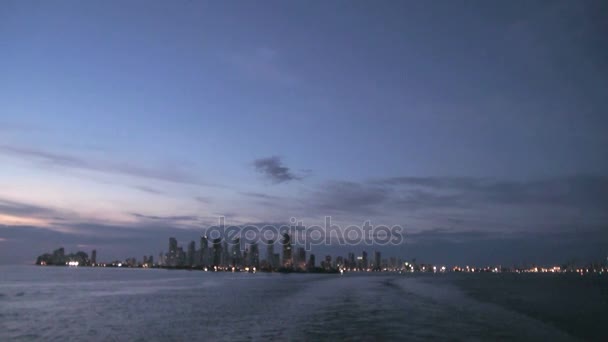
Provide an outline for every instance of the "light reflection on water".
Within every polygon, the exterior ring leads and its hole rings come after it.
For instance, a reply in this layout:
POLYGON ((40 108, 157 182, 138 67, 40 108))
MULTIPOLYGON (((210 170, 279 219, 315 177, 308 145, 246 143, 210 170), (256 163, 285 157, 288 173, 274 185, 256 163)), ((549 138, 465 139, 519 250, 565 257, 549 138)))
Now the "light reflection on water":
MULTIPOLYGON (((497 300, 479 301, 485 291, 492 294, 496 285, 490 280, 484 289, 484 278, 467 280, 459 275, 421 276, 388 274, 348 275, 214 273, 156 270, 32 267, 0 267, 0 342, 9 339, 40 340, 266 340, 421 340, 435 339, 478 340, 513 339, 556 340, 574 340, 572 329, 562 329, 549 321, 519 312, 497 300)), ((513 290, 526 286, 526 279, 511 284, 513 290)), ((593 334, 581 335, 593 339, 593 334)))

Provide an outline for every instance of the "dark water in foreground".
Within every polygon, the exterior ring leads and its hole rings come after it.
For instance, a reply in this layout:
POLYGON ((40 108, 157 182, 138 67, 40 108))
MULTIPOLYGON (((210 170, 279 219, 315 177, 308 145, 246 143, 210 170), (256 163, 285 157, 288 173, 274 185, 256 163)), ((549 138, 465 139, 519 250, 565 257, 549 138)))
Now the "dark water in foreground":
POLYGON ((390 274, 360 274, 338 275, 215 273, 135 269, 68 268, 22 266, 2 266, 0 270, 0 341, 15 340, 73 341, 228 340, 370 340, 461 340, 474 341, 499 340, 540 340, 553 341, 586 340, 608 340, 608 280, 607 276, 487 274, 404 275, 390 274))

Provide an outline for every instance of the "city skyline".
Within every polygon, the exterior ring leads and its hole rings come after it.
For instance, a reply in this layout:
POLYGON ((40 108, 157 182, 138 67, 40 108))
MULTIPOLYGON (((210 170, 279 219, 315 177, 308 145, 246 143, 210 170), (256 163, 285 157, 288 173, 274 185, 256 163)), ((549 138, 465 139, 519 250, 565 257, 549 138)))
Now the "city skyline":
POLYGON ((161 252, 155 262, 154 255, 144 255, 140 262, 135 257, 109 262, 97 262, 97 251, 93 250, 90 257, 83 251, 66 255, 63 247, 39 256, 35 264, 39 266, 97 267, 152 268, 190 270, 209 272, 232 272, 327 273, 363 272, 434 273, 456 272, 473 273, 574 273, 582 275, 601 275, 608 272, 608 260, 578 263, 572 261, 556 265, 487 265, 483 266, 473 265, 451 265, 443 263, 439 265, 421 262, 414 257, 409 261, 400 257, 391 256, 383 259, 380 251, 374 251, 373 259, 368 258, 368 254, 364 250, 359 257, 350 251, 347 256, 338 256, 326 255, 317 265, 315 254, 311 253, 307 256, 304 247, 297 247, 297 254, 292 257, 289 235, 284 232, 284 239, 281 243, 283 254, 274 253, 272 240, 267 244, 268 252, 265 258, 261 260, 257 243, 243 246, 236 239, 230 247, 220 239, 215 239, 210 250, 207 237, 201 237, 200 249, 195 249, 195 240, 189 242, 187 254, 174 238, 169 238, 169 251, 165 253, 161 252))
MULTIPOLYGON (((454 3, 287 2, 242 3, 178 1, 174 3, 136 1, 120 4, 93 1, 81 4, 8 1, 0 3, 0 76, 0 264, 29 264, 34 256, 62 245, 68 250, 94 249, 121 260, 163 248, 161 242, 171 235, 187 252, 192 235, 217 224, 219 216, 232 225, 283 225, 295 217, 308 225, 322 224, 327 215, 341 226, 372 224, 405 227, 405 239, 401 245, 376 247, 384 255, 411 255, 435 264, 450 259, 459 264, 547 264, 605 259, 608 254, 608 134, 608 96, 608 55, 604 42, 606 4, 600 1, 533 3, 523 1, 466 5, 454 3)), ((318 246, 317 262, 327 255, 359 254, 370 246, 318 246)))
POLYGON ((137 257, 130 257, 123 260, 97 261, 97 250, 92 250, 90 259, 86 252, 80 251, 66 255, 63 246, 50 253, 45 253, 37 257, 35 264, 41 266, 71 266, 128 267, 178 269, 187 270, 242 272, 274 272, 339 273, 356 271, 421 272, 441 273, 450 272, 490 272, 495 273, 508 272, 557 273, 568 272, 583 273, 597 273, 602 274, 608 272, 608 257, 604 260, 571 260, 552 265, 532 263, 514 264, 500 264, 482 263, 462 265, 448 261, 438 264, 428 263, 415 257, 407 258, 392 255, 382 258, 382 253, 376 249, 369 255, 365 250, 359 255, 350 251, 345 255, 326 255, 317 263, 316 255, 311 250, 292 242, 292 237, 288 232, 284 232, 280 242, 271 239, 259 242, 245 243, 238 237, 231 240, 224 238, 209 239, 206 235, 201 236, 199 248, 196 248, 196 242, 192 239, 187 245, 187 250, 173 237, 169 238, 167 253, 160 251, 156 260, 153 255, 144 255, 139 262, 137 257), (281 249, 281 253, 274 253, 274 248, 277 242, 281 249), (260 253, 260 246, 266 246, 265 258, 260 253))

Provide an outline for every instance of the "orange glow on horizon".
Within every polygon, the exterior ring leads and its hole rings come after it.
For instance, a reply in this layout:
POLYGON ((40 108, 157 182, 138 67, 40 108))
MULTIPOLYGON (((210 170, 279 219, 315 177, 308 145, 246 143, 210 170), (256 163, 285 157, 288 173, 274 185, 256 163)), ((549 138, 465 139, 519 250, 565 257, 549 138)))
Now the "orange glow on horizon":
POLYGON ((29 225, 41 227, 48 227, 48 222, 42 219, 34 218, 30 218, 8 215, 4 214, 0 214, 0 224, 5 225, 20 225, 24 226, 29 225))

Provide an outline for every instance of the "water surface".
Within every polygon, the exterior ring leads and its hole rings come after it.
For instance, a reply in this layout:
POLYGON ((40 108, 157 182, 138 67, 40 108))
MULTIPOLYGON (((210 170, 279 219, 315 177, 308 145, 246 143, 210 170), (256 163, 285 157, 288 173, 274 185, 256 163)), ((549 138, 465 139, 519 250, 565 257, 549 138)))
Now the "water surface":
POLYGON ((248 341, 253 340, 447 340, 481 341, 492 340, 552 340, 556 341, 603 340, 608 322, 608 282, 605 276, 486 274, 405 275, 383 273, 338 275, 245 273, 209 273, 197 271, 174 271, 151 269, 121 269, 9 266, 1 266, 0 271, 0 341, 10 340, 103 341, 222 340, 248 341))

